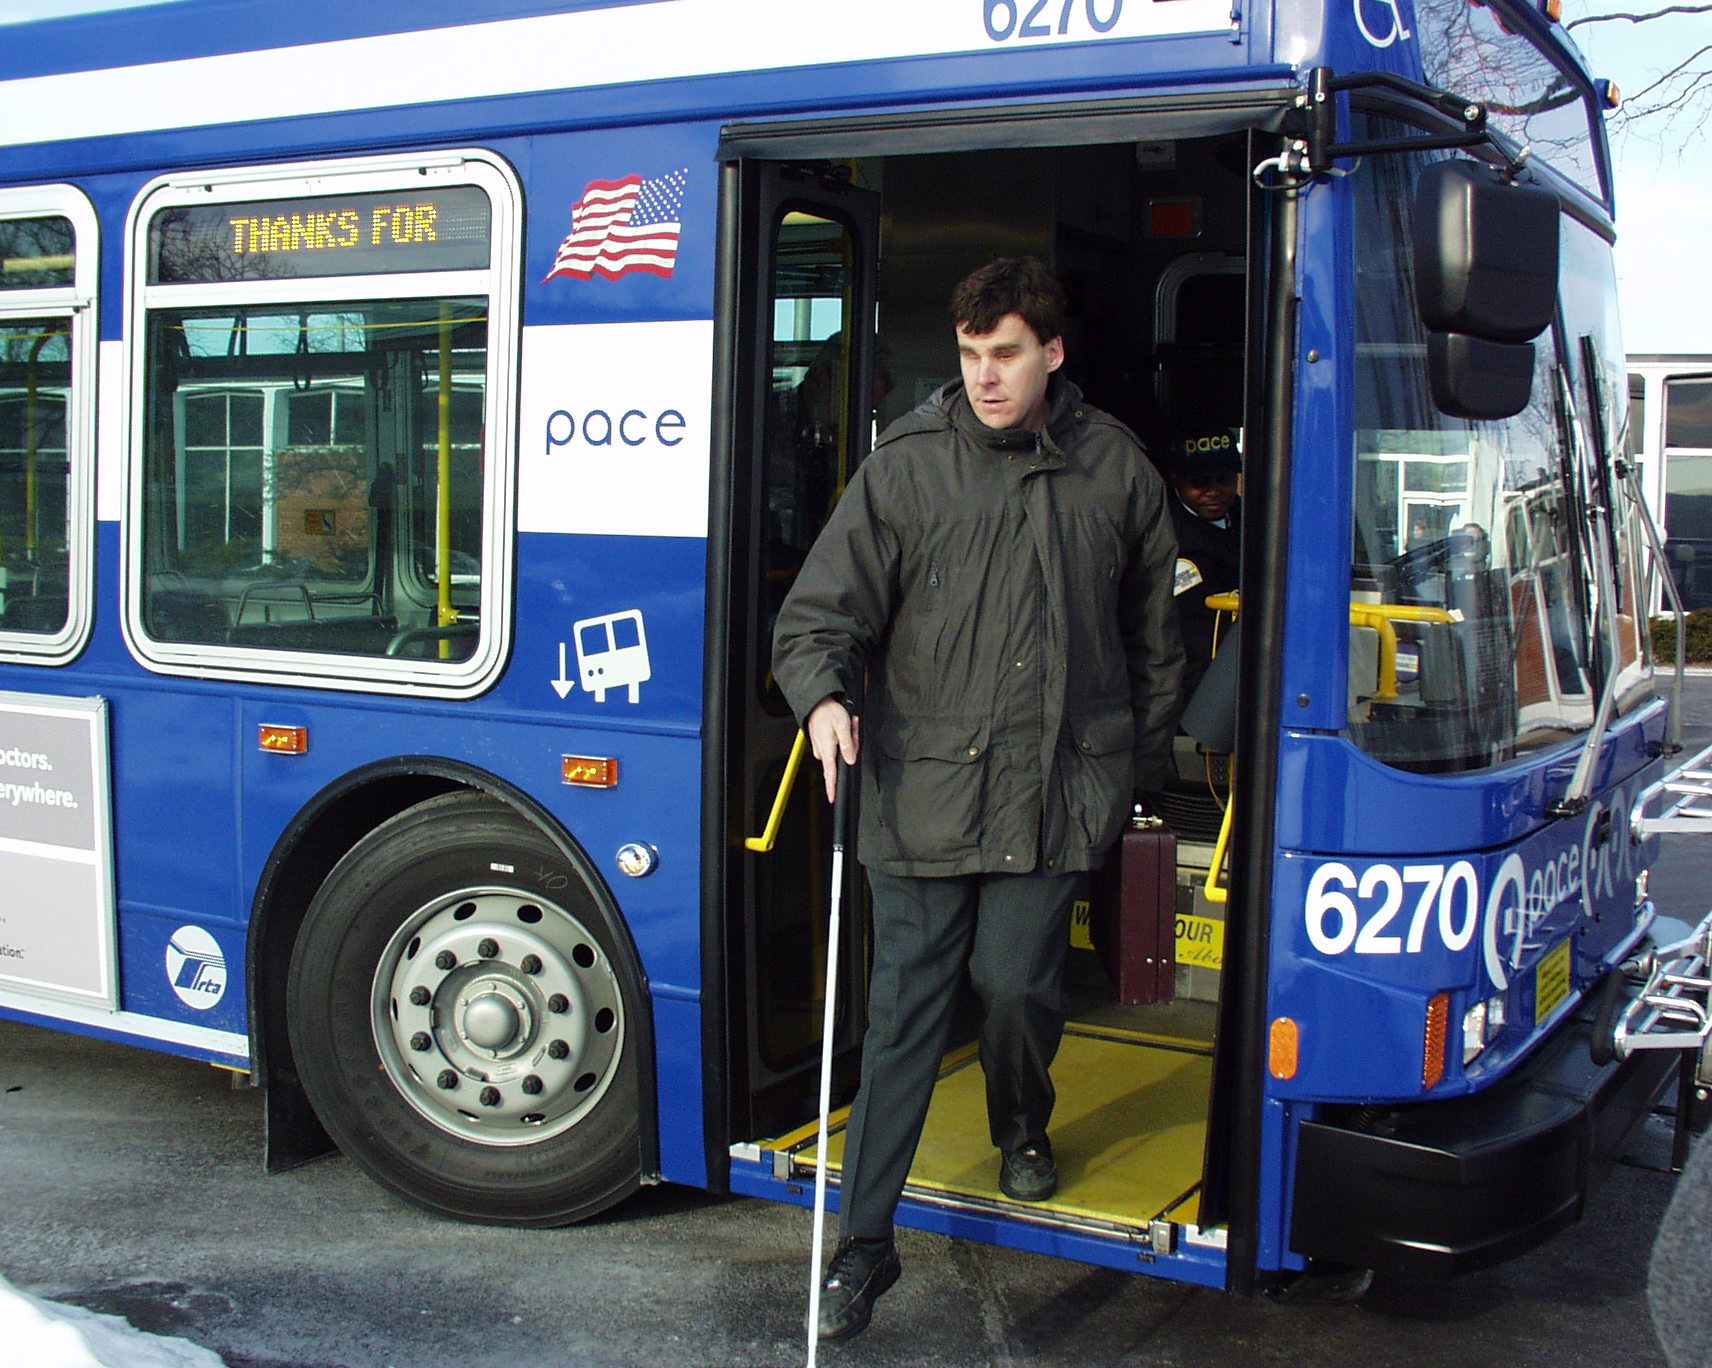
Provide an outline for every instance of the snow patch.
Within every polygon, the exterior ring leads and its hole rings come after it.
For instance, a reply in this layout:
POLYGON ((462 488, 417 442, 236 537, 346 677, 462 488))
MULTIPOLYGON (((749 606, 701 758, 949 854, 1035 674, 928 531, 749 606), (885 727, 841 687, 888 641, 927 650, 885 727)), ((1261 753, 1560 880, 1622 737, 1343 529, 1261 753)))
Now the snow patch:
POLYGON ((135 1329, 122 1319, 27 1296, 0 1278, 0 1340, 7 1362, 38 1368, 225 1368, 225 1360, 211 1351, 182 1338, 153 1336, 135 1329))

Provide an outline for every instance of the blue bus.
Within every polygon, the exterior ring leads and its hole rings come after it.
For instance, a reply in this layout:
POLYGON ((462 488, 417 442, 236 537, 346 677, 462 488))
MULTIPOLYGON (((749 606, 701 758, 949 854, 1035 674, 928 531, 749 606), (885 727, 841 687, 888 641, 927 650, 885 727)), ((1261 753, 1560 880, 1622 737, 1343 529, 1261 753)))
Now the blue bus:
MULTIPOLYGON (((942 304, 955 280, 994 254, 1039 255, 1069 286, 1068 374, 1144 436, 1190 424, 1240 439, 1245 480, 1241 582, 1202 586, 1236 621, 1215 667, 1225 735, 1184 731, 1156 810, 1176 839, 1152 989, 1129 991, 1100 957, 1129 926, 1096 901, 1073 935, 1074 1016, 1059 1061, 1059 1197, 1025 1209, 997 1192, 970 1048, 949 1055, 900 1219, 921 1228, 1244 1293, 1321 1270, 1443 1274, 1509 1257, 1572 1221, 1628 1132, 1676 1083, 1685 1128, 1706 1112, 1706 927, 1663 930, 1645 888, 1660 823, 1690 821, 1694 782, 1668 775, 1675 728, 1643 632, 1650 536, 1622 458, 1627 399, 1616 311, 1605 96, 1550 13, 1518 0, 946 0, 592 0, 273 5, 191 0, 8 29, 0 140, 0 1014, 207 1061, 266 1089, 266 1163, 278 1170, 338 1148, 399 1196, 452 1218, 530 1226, 581 1220, 660 1180, 796 1204, 842 1150, 815 1137, 830 845, 827 813, 791 763, 797 729, 768 672, 772 615, 872 435, 957 371, 942 304)), ((852 1096, 864 1015, 862 917, 844 918, 833 1100, 852 1096)))

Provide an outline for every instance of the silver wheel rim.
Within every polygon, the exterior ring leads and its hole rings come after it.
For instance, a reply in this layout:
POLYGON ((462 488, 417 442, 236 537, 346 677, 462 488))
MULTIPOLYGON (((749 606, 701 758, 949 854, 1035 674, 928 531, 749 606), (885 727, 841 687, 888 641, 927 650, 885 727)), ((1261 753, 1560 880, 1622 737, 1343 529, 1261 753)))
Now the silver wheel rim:
POLYGON ((460 1138, 490 1146, 530 1145, 570 1129, 596 1106, 612 1080, 623 1047, 624 1019, 617 979, 599 943, 577 919, 556 904, 500 887, 466 889, 434 899, 407 918, 384 949, 374 977, 370 1008, 374 1038, 386 1071, 409 1104, 432 1124, 460 1138))

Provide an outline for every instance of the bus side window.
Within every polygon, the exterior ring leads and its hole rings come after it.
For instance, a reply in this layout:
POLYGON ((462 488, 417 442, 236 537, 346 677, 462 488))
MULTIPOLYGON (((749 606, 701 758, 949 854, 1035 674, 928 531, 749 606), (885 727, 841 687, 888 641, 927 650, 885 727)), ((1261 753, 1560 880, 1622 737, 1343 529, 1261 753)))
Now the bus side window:
POLYGON ((56 664, 76 653, 88 619, 92 488, 89 378, 93 372, 93 311, 78 308, 93 287, 96 261, 95 219, 80 193, 66 186, 30 193, 31 210, 7 215, 7 195, 0 195, 0 657, 56 664), (63 212, 40 213, 43 201, 63 206, 63 212))
POLYGON ((515 274, 515 244, 495 229, 515 193, 505 172, 470 158, 459 173, 471 182, 422 188, 403 167, 396 188, 340 191, 335 177, 316 176, 294 198, 258 199, 263 187, 235 186, 216 204, 171 181, 145 193, 137 237, 142 357, 140 511, 126 529, 146 590, 135 605, 133 641, 151 661, 201 670, 208 657, 235 671, 320 675, 340 682, 401 680, 462 690, 465 678, 502 661, 494 550, 507 561, 509 541, 495 536, 493 494, 509 465, 483 459, 486 443, 506 426, 488 413, 494 375, 514 360, 489 350, 495 315, 508 313, 506 281, 515 274))

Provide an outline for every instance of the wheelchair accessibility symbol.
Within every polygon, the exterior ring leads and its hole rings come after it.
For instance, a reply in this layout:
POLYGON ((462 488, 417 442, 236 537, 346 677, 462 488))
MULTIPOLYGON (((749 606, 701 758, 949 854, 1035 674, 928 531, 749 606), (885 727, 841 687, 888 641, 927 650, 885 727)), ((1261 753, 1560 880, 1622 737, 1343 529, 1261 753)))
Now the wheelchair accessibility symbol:
POLYGON ((1398 41, 1412 38, 1412 33, 1404 25, 1396 0, 1351 0, 1355 21, 1363 36, 1370 45, 1383 49, 1398 41), (1369 26, 1368 18, 1370 14, 1379 19, 1377 29, 1369 26))
MULTIPOLYGON (((576 648, 578 676, 583 688, 593 694, 597 703, 605 703, 607 690, 626 688, 630 704, 639 704, 640 686, 651 678, 651 667, 642 612, 632 609, 613 614, 579 620, 573 626, 572 632, 576 648)), ((564 662, 561 654, 561 675, 564 662)))

